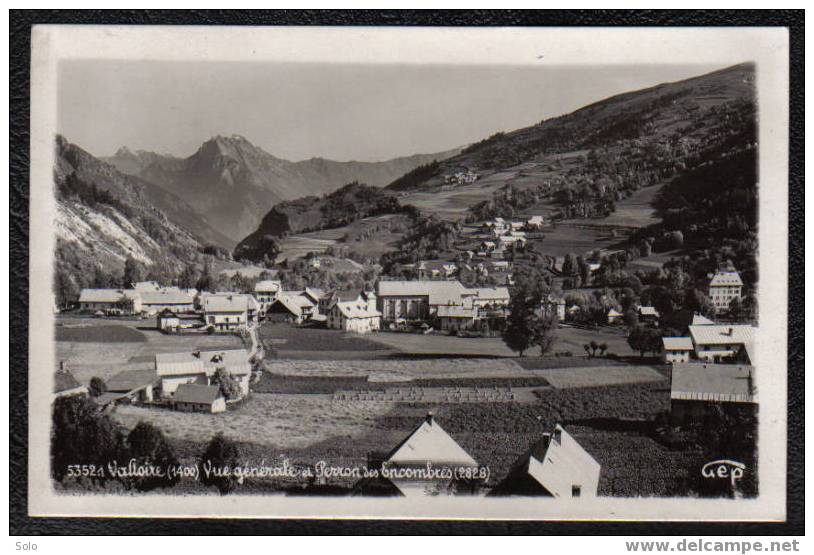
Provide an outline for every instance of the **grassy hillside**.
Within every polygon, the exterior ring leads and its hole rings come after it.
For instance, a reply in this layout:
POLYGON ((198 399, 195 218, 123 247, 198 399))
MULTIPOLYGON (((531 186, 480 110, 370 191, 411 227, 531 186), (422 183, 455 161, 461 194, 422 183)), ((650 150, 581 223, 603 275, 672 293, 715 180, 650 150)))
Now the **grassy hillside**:
POLYGON ((330 194, 320 197, 307 197, 277 204, 264 217, 258 229, 240 242, 234 252, 234 258, 261 261, 274 258, 280 251, 279 240, 292 235, 343 227, 365 218, 389 214, 397 214, 405 211, 393 195, 380 189, 353 182, 330 194))
POLYGON ((642 188, 662 184, 690 168, 704 163, 722 149, 741 148, 748 144, 750 132, 743 129, 754 124, 754 67, 748 63, 687 80, 623 94, 590 105, 567 115, 542 121, 537 125, 510 132, 496 134, 466 148, 458 155, 404 177, 390 186, 397 191, 401 202, 450 220, 465 219, 472 214, 471 207, 484 203, 476 216, 498 214, 512 217, 512 212, 533 209, 540 214, 556 213, 563 218, 602 218, 614 212, 616 204, 642 188), (522 193, 527 192, 526 198, 512 206, 489 206, 507 185, 522 193), (478 179, 472 184, 450 185, 446 180, 457 172, 467 170, 477 173, 478 179))

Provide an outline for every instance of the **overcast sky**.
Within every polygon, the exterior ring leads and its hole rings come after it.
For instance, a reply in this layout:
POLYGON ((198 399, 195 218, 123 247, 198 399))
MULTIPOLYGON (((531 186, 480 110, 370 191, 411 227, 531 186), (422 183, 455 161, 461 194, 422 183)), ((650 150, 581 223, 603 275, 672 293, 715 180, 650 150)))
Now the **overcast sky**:
POLYGON ((374 161, 420 153, 431 153, 469 144, 498 131, 508 131, 569 112, 615 94, 699 75, 719 68, 712 66, 575 66, 565 67, 529 66, 394 66, 215 62, 120 62, 106 61, 61 61, 59 87, 59 133, 97 156, 111 155, 121 146, 189 157, 211 136, 239 134, 275 156, 292 160, 320 157, 332 159, 374 161))

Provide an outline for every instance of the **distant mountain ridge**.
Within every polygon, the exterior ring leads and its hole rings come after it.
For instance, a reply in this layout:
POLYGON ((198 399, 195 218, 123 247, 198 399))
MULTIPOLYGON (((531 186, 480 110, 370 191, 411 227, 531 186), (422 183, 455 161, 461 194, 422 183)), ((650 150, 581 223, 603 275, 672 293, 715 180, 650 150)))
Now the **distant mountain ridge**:
POLYGON ((459 149, 433 154, 420 154, 379 162, 340 162, 319 158, 294 162, 276 157, 253 144, 240 135, 224 136, 219 135, 208 140, 189 158, 176 158, 145 151, 132 151, 124 147, 105 160, 122 171, 149 181, 182 198, 207 219, 215 229, 235 242, 253 232, 271 207, 280 202, 313 195, 321 196, 353 181, 362 182, 375 187, 383 187, 416 167, 457 154, 459 149))
POLYGON ((392 183, 390 189, 401 191, 417 190, 442 185, 444 176, 466 169, 478 172, 503 170, 526 163, 533 164, 546 155, 608 148, 643 139, 653 142, 670 142, 676 134, 700 134, 698 125, 703 125, 702 113, 739 102, 754 104, 755 94, 755 70, 753 64, 745 63, 681 81, 624 93, 590 104, 571 113, 542 121, 535 125, 511 131, 497 133, 462 150, 460 154, 447 158, 416 179, 392 183))

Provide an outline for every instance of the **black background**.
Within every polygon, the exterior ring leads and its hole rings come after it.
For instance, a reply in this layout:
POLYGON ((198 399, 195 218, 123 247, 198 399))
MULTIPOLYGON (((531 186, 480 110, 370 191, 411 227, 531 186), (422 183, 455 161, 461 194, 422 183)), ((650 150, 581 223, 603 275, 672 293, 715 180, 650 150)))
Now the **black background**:
POLYGON ((10 10, 10 362, 9 372, 10 392, 10 534, 17 535, 243 534, 469 534, 668 535, 804 535, 804 266, 804 10, 629 11, 615 10, 531 11, 495 10, 437 11, 393 10, 343 11, 324 10, 284 11, 132 10, 10 10), (709 523, 513 522, 284 520, 79 518, 32 518, 27 515, 28 377, 28 288, 30 49, 31 25, 46 24, 279 25, 535 26, 775 26, 789 28, 790 48, 789 208, 788 465, 787 523, 709 523))

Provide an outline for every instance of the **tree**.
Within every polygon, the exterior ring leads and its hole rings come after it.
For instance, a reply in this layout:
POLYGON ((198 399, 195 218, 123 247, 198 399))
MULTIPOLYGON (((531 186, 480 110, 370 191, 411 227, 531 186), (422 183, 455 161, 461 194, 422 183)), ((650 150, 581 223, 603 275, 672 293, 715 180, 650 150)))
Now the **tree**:
POLYGON ((689 310, 699 313, 705 316, 712 317, 715 315, 715 306, 709 297, 700 290, 694 288, 690 288, 685 292, 684 299, 684 307, 689 310))
POLYGON ((94 377, 90 380, 89 387, 89 392, 92 397, 98 397, 107 391, 107 386, 103 379, 98 377, 94 377))
POLYGON ((96 266, 94 269, 94 274, 90 285, 94 288, 108 288, 113 285, 115 280, 103 270, 101 266, 96 266))
POLYGON ((197 281, 195 286, 198 291, 213 291, 215 287, 215 279, 212 273, 211 264, 208 258, 204 263, 203 271, 197 281))
POLYGON ((69 273, 64 271, 56 267, 54 277, 54 290, 58 307, 67 307, 78 299, 79 295, 79 289, 69 273))
POLYGON ((582 284, 586 286, 590 285, 591 275, 591 271, 590 266, 581 255, 577 259, 577 263, 578 271, 580 278, 582 284))
POLYGON ((127 441, 131 459, 135 459, 137 467, 156 467, 162 475, 153 475, 129 477, 129 486, 141 491, 149 491, 157 488, 174 486, 179 480, 178 475, 169 473, 170 468, 179 465, 178 461, 169 444, 160 430, 151 424, 144 422, 139 422, 127 436, 127 441))
POLYGON ((186 264, 178 278, 178 286, 183 289, 191 289, 196 287, 199 276, 199 272, 194 264, 186 264))
POLYGON ((646 352, 658 352, 661 347, 661 334, 659 330, 648 328, 641 326, 635 326, 630 332, 628 338, 628 345, 634 350, 639 352, 642 358, 646 352))
POLYGON ((524 277, 517 280, 517 285, 511 298, 510 311, 503 334, 503 341, 511 350, 519 352, 519 357, 523 356, 525 351, 535 344, 535 320, 534 309, 540 305, 540 296, 524 277))
POLYGON ((218 368, 215 373, 210 384, 219 386, 221 392, 227 400, 232 400, 240 398, 242 394, 242 390, 238 380, 224 369, 222 368, 218 368))
POLYGON ((631 307, 624 313, 624 321, 626 326, 632 329, 639 325, 639 318, 638 313, 635 309, 631 307))
POLYGON ((596 355, 596 351, 598 350, 599 346, 596 341, 592 340, 591 340, 589 344, 589 346, 591 350, 591 357, 595 357, 596 355))
POLYGON ((535 318, 533 330, 533 339, 534 343, 540 350, 540 358, 549 352, 555 341, 556 337, 556 330, 558 325, 556 315, 551 311, 542 310, 540 316, 535 318))
POLYGON ((567 253, 564 258, 564 261, 562 267, 562 276, 571 276, 575 275, 577 271, 576 262, 576 256, 572 253, 567 253))
POLYGON ((107 465, 127 457, 124 439, 118 427, 93 401, 86 397, 77 395, 57 398, 54 403, 52 413, 51 454, 51 475, 58 481, 62 481, 68 474, 69 465, 85 464, 105 468, 105 473, 91 477, 92 480, 103 482, 112 477, 107 474, 107 465))
POLYGON ((143 281, 144 275, 144 267, 136 259, 129 255, 125 261, 125 263, 121 286, 124 288, 130 288, 134 284, 140 281, 143 281))
POLYGON ((239 466, 241 455, 239 447, 235 442, 224 437, 222 433, 218 433, 211 440, 201 458, 199 463, 200 471, 200 480, 204 485, 216 487, 222 496, 234 491, 238 484, 238 478, 234 472, 235 467, 239 466))
POLYGON ((600 356, 604 356, 608 349, 608 345, 607 344, 603 342, 604 343, 599 344, 600 356))

